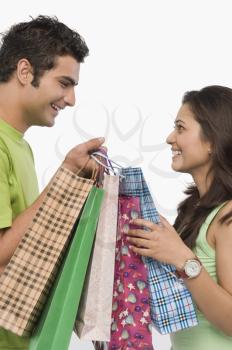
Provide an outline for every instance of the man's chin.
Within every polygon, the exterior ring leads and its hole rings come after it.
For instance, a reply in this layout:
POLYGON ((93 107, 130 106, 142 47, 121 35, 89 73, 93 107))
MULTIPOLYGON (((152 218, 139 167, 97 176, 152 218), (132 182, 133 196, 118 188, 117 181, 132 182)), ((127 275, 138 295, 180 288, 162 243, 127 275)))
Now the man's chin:
POLYGON ((42 123, 38 126, 48 127, 50 127, 54 126, 55 122, 55 118, 45 121, 41 122, 42 123))
POLYGON ((51 127, 55 125, 55 118, 54 120, 50 122, 47 126, 47 127, 51 127))

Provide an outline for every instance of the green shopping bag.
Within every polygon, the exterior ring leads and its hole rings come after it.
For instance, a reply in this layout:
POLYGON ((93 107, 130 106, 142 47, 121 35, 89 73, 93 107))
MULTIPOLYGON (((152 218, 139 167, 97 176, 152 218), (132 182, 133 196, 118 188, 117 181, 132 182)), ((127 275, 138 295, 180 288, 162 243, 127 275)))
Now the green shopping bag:
POLYGON ((31 339, 30 343, 29 350, 66 350, 68 349, 74 325, 86 273, 96 229, 102 201, 104 194, 104 190, 93 187, 88 197, 82 213, 67 255, 63 264, 62 268, 54 286, 50 297, 42 315, 36 330, 31 339))

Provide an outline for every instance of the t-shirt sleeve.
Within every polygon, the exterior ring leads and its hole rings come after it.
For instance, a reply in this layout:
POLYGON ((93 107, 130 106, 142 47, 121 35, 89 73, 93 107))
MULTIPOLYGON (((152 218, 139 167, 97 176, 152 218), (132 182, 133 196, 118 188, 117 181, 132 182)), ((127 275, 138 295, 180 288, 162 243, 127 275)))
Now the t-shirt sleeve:
POLYGON ((10 164, 9 159, 6 153, 0 148, 0 229, 3 228, 10 227, 12 223, 12 210, 11 206, 10 189, 9 181, 10 171, 10 164))

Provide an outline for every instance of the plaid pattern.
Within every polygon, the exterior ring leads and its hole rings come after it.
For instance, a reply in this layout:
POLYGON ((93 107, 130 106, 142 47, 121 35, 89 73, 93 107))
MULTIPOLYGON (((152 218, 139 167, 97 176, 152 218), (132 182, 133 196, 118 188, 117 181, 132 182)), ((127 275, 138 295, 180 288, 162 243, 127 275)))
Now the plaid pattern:
MULTIPOLYGON (((150 290, 150 297, 151 317, 154 325, 160 333, 165 334, 175 332, 179 330, 194 326, 198 324, 194 307, 190 292, 180 280, 178 280, 173 272, 175 272, 175 267, 171 265, 161 263, 151 258, 145 258, 148 268, 148 282, 150 290)), ((126 177, 120 182, 120 193, 129 196, 133 196, 140 197, 141 209, 142 218, 156 223, 160 223, 159 216, 149 190, 144 178, 141 168, 125 168, 121 170, 121 174, 126 177)))
POLYGON ((74 324, 83 286, 91 252, 92 246, 96 231, 96 229, 102 202, 105 194, 103 190, 94 186, 91 190, 85 204, 82 212, 73 232, 73 238, 61 267, 59 275, 54 284, 44 311, 35 332, 32 337, 30 343, 29 350, 68 350, 74 324))
POLYGON ((45 303, 51 287, 54 281, 70 236, 72 228, 93 184, 92 180, 81 178, 77 176, 67 169, 62 167, 57 172, 51 184, 43 203, 37 212, 30 226, 21 241, 8 265, 0 277, 0 326, 19 335, 29 336, 33 330, 38 318, 45 303))

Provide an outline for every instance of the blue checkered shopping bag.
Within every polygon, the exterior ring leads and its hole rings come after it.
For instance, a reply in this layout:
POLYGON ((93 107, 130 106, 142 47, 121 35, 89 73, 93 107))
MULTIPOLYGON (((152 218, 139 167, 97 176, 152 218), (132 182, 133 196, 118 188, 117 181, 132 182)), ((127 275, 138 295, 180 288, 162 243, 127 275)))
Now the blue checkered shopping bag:
MULTIPOLYGON (((161 263, 151 258, 145 258, 148 269, 148 282, 150 293, 150 298, 151 318, 156 329, 162 334, 170 333, 197 325, 198 323, 193 302, 189 291, 181 280, 178 279, 175 275, 175 266, 161 263)), ((148 187, 144 178, 141 168, 130 168, 122 168, 120 172, 124 177, 120 183, 120 189, 119 191, 121 195, 140 197, 141 209, 142 218, 153 222, 157 224, 160 220, 148 187)))

